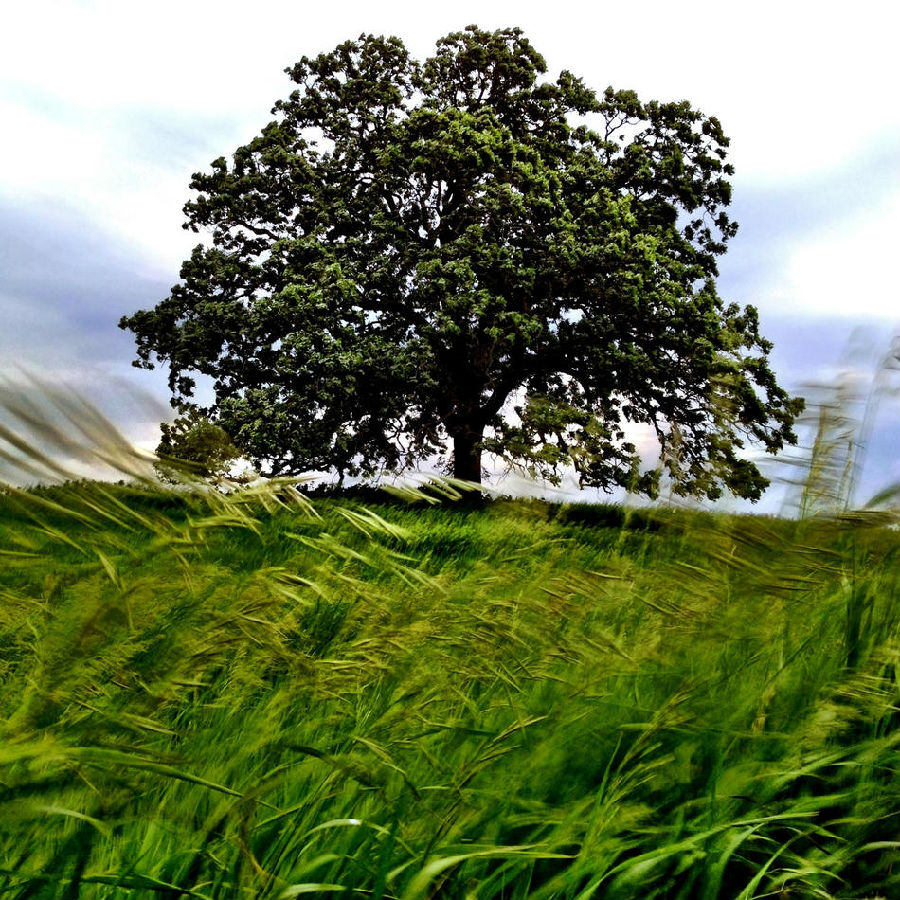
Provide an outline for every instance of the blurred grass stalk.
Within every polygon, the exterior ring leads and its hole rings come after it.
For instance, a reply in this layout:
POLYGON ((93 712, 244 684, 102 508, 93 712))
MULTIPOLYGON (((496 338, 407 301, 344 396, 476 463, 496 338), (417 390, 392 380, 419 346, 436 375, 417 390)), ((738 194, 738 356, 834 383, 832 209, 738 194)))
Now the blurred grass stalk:
MULTIPOLYGON (((854 509, 899 508, 900 504, 900 480, 887 483, 883 475, 879 491, 866 498, 859 496, 866 458, 879 417, 887 404, 895 414, 900 400, 900 334, 893 339, 891 347, 873 369, 862 348, 848 354, 847 366, 829 383, 810 384, 806 389, 807 407, 805 419, 801 424, 813 436, 811 445, 805 453, 786 457, 784 462, 799 469, 798 477, 789 482, 796 488, 782 511, 782 515, 798 515, 802 517, 845 514, 854 509)), ((895 465, 900 456, 900 431, 895 436, 895 465)), ((884 475, 897 477, 896 464, 893 471, 884 475)), ((892 415, 891 426, 896 428, 896 415, 892 415)))

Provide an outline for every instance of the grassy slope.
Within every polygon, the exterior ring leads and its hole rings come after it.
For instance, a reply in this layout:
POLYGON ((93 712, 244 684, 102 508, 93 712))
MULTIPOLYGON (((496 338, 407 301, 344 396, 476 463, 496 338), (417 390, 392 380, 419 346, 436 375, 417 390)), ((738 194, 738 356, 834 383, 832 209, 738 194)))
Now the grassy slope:
POLYGON ((482 509, 317 501, 312 509, 290 492, 211 501, 92 485, 0 500, 0 717, 0 898, 289 897, 593 898, 888 897, 900 890, 898 661, 899 535, 872 518, 802 523, 681 513, 623 514, 617 510, 499 502, 482 509))

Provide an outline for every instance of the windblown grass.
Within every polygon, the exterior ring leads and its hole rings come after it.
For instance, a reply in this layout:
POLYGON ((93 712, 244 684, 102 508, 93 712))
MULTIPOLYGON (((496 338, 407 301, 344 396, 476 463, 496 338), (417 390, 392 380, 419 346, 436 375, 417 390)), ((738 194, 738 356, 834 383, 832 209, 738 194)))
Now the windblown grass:
POLYGON ((137 482, 129 487, 85 482, 0 496, 0 728, 0 898, 291 898, 580 898, 889 898, 900 893, 900 687, 900 534, 890 513, 849 514, 801 521, 499 501, 475 509, 452 503, 310 501, 289 482, 225 495, 199 490, 165 491, 137 482))

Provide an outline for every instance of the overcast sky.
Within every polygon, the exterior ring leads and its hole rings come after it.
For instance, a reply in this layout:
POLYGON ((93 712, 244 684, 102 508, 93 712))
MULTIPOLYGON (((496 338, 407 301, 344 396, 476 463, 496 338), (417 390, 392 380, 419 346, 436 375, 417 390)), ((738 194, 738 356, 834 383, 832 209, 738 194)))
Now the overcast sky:
MULTIPOLYGON (((0 145, 0 373, 18 365, 74 380, 114 413, 134 440, 155 441, 159 407, 136 417, 133 406, 115 399, 112 382, 120 376, 144 387, 165 404, 164 378, 130 369, 133 339, 115 327, 120 316, 164 299, 196 237, 180 229, 190 175, 253 137, 270 118, 271 104, 291 90, 284 67, 365 32, 399 35, 420 59, 430 54, 438 37, 471 23, 490 29, 518 24, 547 60, 551 77, 566 67, 595 88, 634 88, 643 99, 687 100, 723 122, 736 170, 732 213, 742 226, 720 266, 722 297, 759 307, 764 332, 777 343, 773 359, 784 385, 797 389, 811 380, 830 377, 849 360, 844 352, 849 336, 862 328, 867 349, 853 361, 881 356, 900 327, 900 175, 900 3, 890 0, 837 5, 819 2, 673 2, 611 3, 458 2, 301 3, 296 0, 113 2, 32 0, 6 8, 0 46, 0 114, 5 136, 0 145)), ((900 410, 895 399, 880 412, 867 476, 872 483, 900 478, 900 410)))

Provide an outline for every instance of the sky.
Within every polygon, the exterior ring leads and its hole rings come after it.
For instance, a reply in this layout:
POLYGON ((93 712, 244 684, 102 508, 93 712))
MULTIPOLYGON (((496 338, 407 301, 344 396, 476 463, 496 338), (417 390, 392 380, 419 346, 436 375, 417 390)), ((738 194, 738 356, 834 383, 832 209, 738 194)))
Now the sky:
MULTIPOLYGON (((401 2, 313 4, 275 0, 202 0, 109 2, 33 0, 6 8, 0 47, 0 287, 0 377, 26 370, 77 386, 110 415, 131 439, 153 445, 168 407, 164 373, 132 370, 133 337, 115 327, 119 317, 163 300, 197 237, 181 229, 190 175, 251 139, 270 119, 271 104, 291 91, 284 67, 364 33, 397 34, 420 59, 430 54, 437 38, 472 23, 487 29, 518 25, 546 59, 551 77, 565 67, 596 88, 632 88, 644 99, 687 100, 706 114, 718 116, 731 140, 733 215, 741 227, 720 265, 719 293, 727 300, 758 306, 763 332, 776 343, 772 359, 782 385, 803 394, 843 373, 864 393, 874 367, 900 329, 900 153, 900 2, 863 0, 848 5, 815 2, 594 2, 401 2)), ((900 479, 900 401, 887 397, 873 416, 864 488, 900 479)))

